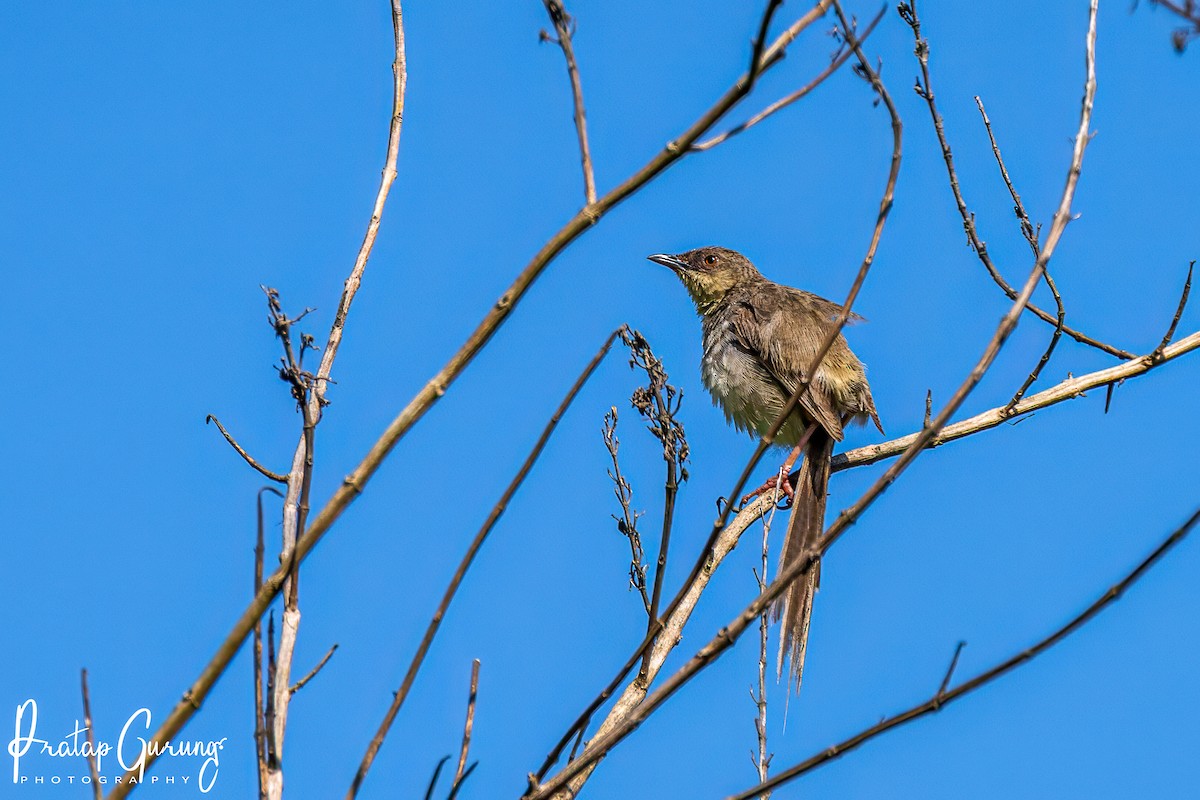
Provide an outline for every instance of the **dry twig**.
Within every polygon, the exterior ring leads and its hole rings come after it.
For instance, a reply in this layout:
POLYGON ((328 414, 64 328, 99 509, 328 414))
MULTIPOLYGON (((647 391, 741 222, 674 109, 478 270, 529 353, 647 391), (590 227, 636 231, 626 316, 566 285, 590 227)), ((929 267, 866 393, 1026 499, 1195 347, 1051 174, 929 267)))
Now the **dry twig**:
POLYGON ((339 646, 336 642, 330 648, 318 663, 306 674, 298 681, 290 687, 289 694, 294 695, 308 683, 321 671, 337 650, 339 646))
POLYGON ((611 407, 609 412, 605 415, 602 430, 602 436, 612 464, 612 469, 608 474, 614 485, 613 491, 621 508, 622 517, 612 516, 617 523, 617 530, 629 540, 631 555, 629 570, 629 588, 638 590, 643 606, 651 622, 654 620, 647 588, 646 576, 647 568, 644 562, 644 551, 637 525, 641 514, 632 508, 632 489, 620 469, 618 455, 620 442, 617 436, 618 413, 615 407, 611 407))
POLYGON ((590 205, 596 202, 596 190, 594 172, 588 140, 586 114, 580 77, 573 48, 572 38, 574 33, 575 21, 560 0, 542 0, 557 34, 557 38, 552 37, 545 31, 541 32, 541 41, 556 41, 564 55, 573 98, 574 120, 578 138, 584 183, 586 204, 590 205))
POLYGON ((657 626, 658 611, 666 568, 676 500, 680 482, 689 479, 685 465, 689 456, 689 447, 682 423, 678 419, 683 392, 669 383, 668 375, 661 360, 654 355, 648 342, 640 332, 626 327, 621 330, 621 339, 630 351, 630 366, 644 371, 648 380, 647 386, 636 389, 631 398, 631 404, 649 422, 648 429, 661 445, 665 468, 663 521, 652 593, 647 610, 649 618, 647 633, 651 635, 657 626))
POLYGON ((273 481, 280 483, 287 483, 287 476, 272 471, 263 466, 243 449, 226 429, 215 415, 209 414, 205 420, 206 424, 215 423, 218 429, 225 439, 246 462, 261 474, 273 481))
POLYGON ((1157 362, 1162 361, 1164 352, 1174 335, 1187 303, 1189 297, 1195 263, 1194 259, 1190 262, 1186 280, 1177 307, 1176 312, 1163 338, 1158 346, 1150 355, 1151 360, 1157 362))
POLYGON ((453 786, 458 788, 464 779, 467 759, 473 726, 474 716, 478 687, 479 672, 481 663, 479 659, 474 659, 472 668, 466 717, 464 725, 462 743, 453 786))

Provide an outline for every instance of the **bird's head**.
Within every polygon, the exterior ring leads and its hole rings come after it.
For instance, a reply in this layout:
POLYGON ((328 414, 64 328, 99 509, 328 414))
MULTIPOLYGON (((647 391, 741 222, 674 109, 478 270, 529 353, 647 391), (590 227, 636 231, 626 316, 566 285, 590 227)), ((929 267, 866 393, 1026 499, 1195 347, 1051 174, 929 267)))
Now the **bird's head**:
POLYGON ((648 256, 649 260, 667 267, 674 271, 688 291, 701 314, 705 314, 724 298, 729 291, 750 281, 761 280, 762 276, 749 260, 738 252, 723 247, 707 246, 676 255, 656 254, 648 256))

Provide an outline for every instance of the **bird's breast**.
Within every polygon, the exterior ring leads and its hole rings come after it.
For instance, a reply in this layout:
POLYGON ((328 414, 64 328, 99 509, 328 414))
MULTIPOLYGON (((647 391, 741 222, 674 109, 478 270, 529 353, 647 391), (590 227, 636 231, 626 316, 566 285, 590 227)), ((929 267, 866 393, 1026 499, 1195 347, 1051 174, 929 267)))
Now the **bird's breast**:
POLYGON ((721 406, 727 418, 739 429, 762 436, 766 432, 786 402, 779 387, 753 355, 747 352, 734 337, 728 325, 719 322, 706 327, 701 365, 702 380, 717 404, 721 406))

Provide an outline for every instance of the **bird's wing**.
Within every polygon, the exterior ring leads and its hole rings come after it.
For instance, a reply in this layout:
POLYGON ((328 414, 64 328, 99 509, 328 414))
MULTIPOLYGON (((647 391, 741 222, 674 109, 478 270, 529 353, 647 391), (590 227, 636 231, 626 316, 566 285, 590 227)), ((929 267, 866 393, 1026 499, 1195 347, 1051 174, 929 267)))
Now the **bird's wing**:
MULTIPOLYGON (((774 284, 771 290, 760 290, 741 301, 731 322, 734 334, 741 344, 780 385, 785 395, 791 396, 804 379, 804 372, 811 364, 816 355, 829 322, 823 318, 825 308, 807 302, 798 291, 774 284)), ((842 440, 843 434, 841 418, 827 389, 820 380, 811 382, 809 391, 801 395, 799 405, 806 415, 817 422, 836 440, 842 440)))

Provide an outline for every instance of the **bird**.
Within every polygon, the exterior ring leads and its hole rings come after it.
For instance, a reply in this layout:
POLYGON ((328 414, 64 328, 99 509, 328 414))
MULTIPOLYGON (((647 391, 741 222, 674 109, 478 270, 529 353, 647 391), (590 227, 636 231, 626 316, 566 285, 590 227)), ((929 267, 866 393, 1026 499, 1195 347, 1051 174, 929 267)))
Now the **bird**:
MULTIPOLYGON (((817 295, 768 280, 744 255, 725 247, 707 246, 677 254, 653 254, 647 259, 672 270, 687 290, 701 319, 702 337, 701 380, 734 428, 764 438, 794 392, 807 380, 809 387, 775 436, 775 443, 793 448, 783 467, 783 488, 793 503, 778 568, 781 573, 822 537, 833 444, 843 439, 846 425, 872 423, 883 432, 862 362, 853 354, 840 331, 812 376, 807 374, 843 307, 817 295), (785 478, 799 455, 804 457, 794 492, 785 478)), ((795 580, 774 606, 774 616, 782 622, 777 668, 781 677, 786 656, 792 681, 798 692, 806 654, 813 599, 820 581, 820 563, 795 580)), ((773 489, 778 481, 774 477, 747 498, 773 489)), ((862 320, 852 313, 850 321, 862 320)))

